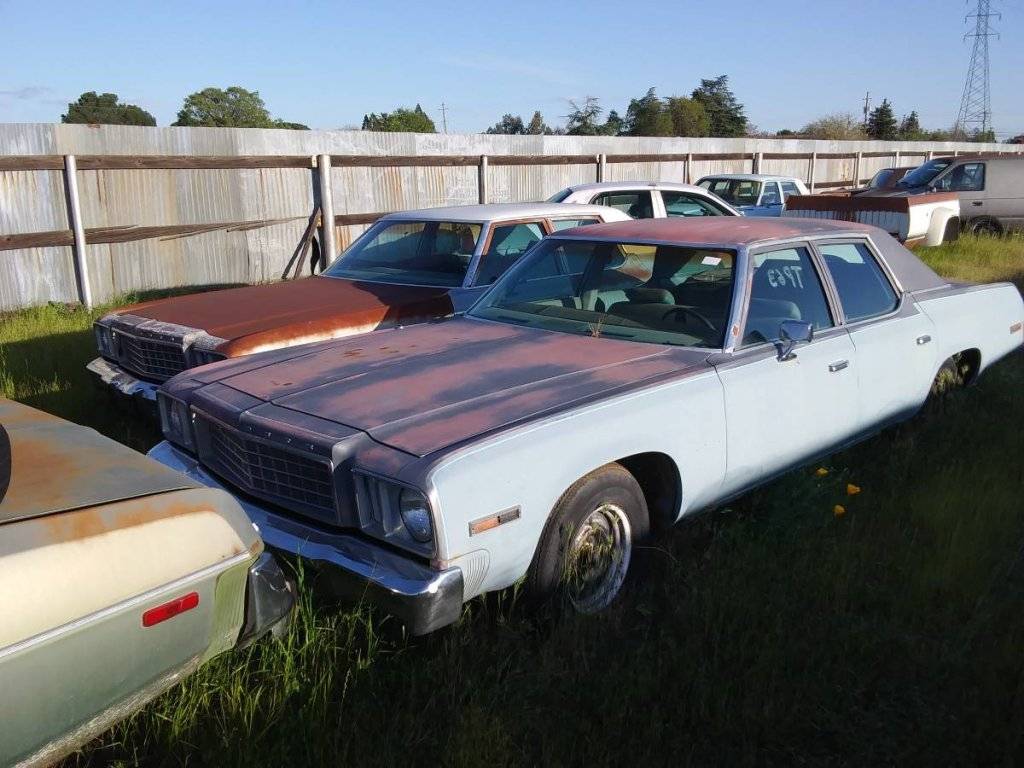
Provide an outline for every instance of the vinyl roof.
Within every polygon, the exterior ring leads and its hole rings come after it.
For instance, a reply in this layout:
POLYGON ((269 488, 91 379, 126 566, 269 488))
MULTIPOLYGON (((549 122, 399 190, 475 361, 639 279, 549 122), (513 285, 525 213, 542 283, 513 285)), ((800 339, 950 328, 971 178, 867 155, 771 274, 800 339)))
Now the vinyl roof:
POLYGON ((818 219, 716 216, 712 217, 688 217, 634 220, 596 224, 555 233, 552 237, 597 238, 620 240, 626 242, 676 242, 696 245, 745 246, 764 241, 828 235, 840 236, 844 234, 859 235, 882 232, 877 228, 853 222, 818 219))

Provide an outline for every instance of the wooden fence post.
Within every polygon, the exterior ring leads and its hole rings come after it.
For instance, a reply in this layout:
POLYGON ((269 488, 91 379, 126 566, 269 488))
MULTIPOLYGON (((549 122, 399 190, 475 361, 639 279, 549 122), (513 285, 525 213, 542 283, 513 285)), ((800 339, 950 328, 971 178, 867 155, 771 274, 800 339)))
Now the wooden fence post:
POLYGON ((479 160, 478 171, 478 202, 485 205, 488 201, 488 159, 487 155, 481 155, 479 160))
POLYGON ((605 152, 597 155, 596 181, 600 183, 604 181, 606 177, 606 170, 607 160, 605 152))
POLYGON ((89 276, 87 246, 82 218, 77 180, 77 163, 74 155, 65 155, 64 160, 64 177, 67 209, 70 227, 73 234, 73 248, 74 262, 79 299, 86 309, 91 310, 93 306, 93 300, 89 276))
POLYGON ((817 152, 812 152, 809 163, 809 175, 808 184, 810 193, 814 195, 815 189, 816 163, 817 156, 817 152))
POLYGON ((692 153, 687 153, 686 158, 684 179, 685 183, 693 184, 692 166, 693 162, 693 157, 692 153))
POLYGON ((860 186, 861 180, 862 151, 857 151, 855 155, 854 176, 854 183, 853 185, 855 188, 860 186))
POLYGON ((331 179, 331 156, 327 154, 318 155, 317 163, 320 197, 321 223, 321 264, 330 264, 337 255, 336 240, 335 220, 331 179))

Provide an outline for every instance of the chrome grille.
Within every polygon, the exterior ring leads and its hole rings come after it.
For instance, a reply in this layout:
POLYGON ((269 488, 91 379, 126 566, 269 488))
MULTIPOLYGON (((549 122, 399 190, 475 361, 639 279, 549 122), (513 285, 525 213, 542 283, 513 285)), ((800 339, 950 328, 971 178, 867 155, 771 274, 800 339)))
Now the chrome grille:
POLYGON ((188 367, 183 349, 180 343, 157 341, 129 335, 115 331, 118 357, 119 362, 128 370, 141 376, 161 381, 168 379, 183 371, 188 367))
POLYGON ((321 518, 335 520, 335 509, 332 471, 329 461, 304 455, 251 437, 197 413, 196 421, 200 458, 209 466, 241 489, 260 497, 292 507, 298 512, 311 513, 321 518))

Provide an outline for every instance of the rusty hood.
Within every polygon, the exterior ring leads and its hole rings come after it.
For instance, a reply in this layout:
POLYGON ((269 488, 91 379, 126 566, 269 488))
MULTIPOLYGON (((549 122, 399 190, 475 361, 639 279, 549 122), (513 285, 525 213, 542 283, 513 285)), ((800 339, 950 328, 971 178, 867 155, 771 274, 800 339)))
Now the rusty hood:
POLYGON ((196 486, 187 478, 96 432, 12 401, 0 399, 0 524, 60 512, 96 506, 196 486))
POLYGON ((303 279, 190 294, 135 305, 121 310, 136 316, 203 330, 227 341, 216 349, 228 358, 282 346, 369 331, 401 322, 415 322, 451 314, 453 307, 447 288, 375 283, 328 277, 312 277, 303 279))
POLYGON ((462 317, 444 322, 379 332, 355 339, 319 344, 302 352, 278 353, 217 364, 194 374, 192 379, 207 384, 217 382, 265 402, 366 432, 376 440, 413 455, 422 456, 466 440, 705 365, 706 354, 649 344, 540 330, 462 317))

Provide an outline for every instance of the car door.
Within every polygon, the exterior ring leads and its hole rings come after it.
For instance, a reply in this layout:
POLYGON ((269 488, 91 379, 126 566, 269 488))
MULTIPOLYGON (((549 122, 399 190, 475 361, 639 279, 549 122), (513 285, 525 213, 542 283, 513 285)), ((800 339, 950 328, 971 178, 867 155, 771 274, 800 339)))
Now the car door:
POLYGON ((980 217, 989 217, 998 218, 1001 214, 999 202, 990 196, 986 189, 986 162, 955 163, 951 168, 934 181, 933 185, 936 191, 949 192, 957 192, 960 201, 961 218, 965 223, 980 217))
POLYGON ((774 181, 767 181, 762 184, 760 196, 757 204, 748 211, 747 215, 763 217, 773 217, 780 216, 783 208, 783 198, 778 183, 774 181))
POLYGON ((714 362, 723 386, 726 415, 728 463, 723 495, 739 491, 841 445, 855 433, 858 403, 855 350, 824 287, 819 263, 808 243, 795 243, 752 252, 748 260, 748 290, 741 324, 742 331, 735 351, 714 362), (786 320, 801 320, 814 325, 814 340, 796 347, 790 359, 779 359, 779 325, 786 320))
POLYGON ((937 370, 936 345, 932 342, 933 324, 909 296, 902 296, 899 288, 867 240, 848 239, 816 242, 814 246, 825 265, 838 298, 845 325, 850 335, 857 361, 856 374, 859 392, 858 420, 861 433, 873 431, 886 422, 910 414, 925 401, 937 370))

